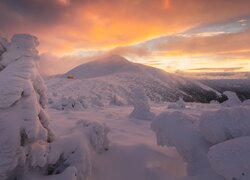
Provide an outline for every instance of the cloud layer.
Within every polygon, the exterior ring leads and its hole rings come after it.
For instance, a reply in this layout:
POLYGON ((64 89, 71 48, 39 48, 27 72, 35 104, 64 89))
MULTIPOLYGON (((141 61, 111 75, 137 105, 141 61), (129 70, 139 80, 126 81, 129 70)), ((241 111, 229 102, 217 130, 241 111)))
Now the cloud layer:
MULTIPOLYGON (((233 63, 229 68, 244 66, 245 61, 249 61, 250 53, 249 43, 250 27, 248 18, 250 17, 250 0, 134 0, 26 0, 0 0, 0 32, 9 37, 13 34, 18 33, 31 33, 39 37, 41 43, 40 52, 53 52, 56 56, 75 55, 87 51, 110 51, 110 52, 129 56, 133 59, 134 56, 143 57, 135 60, 147 64, 153 63, 161 68, 170 67, 175 69, 183 68, 185 64, 189 64, 193 56, 197 59, 198 56, 202 56, 203 60, 201 64, 194 60, 195 68, 205 68, 205 60, 210 64, 219 61, 223 64, 218 68, 223 68, 225 61, 229 61, 233 63), (218 31, 214 31, 215 27, 219 25, 223 27, 218 31), (231 22, 236 22, 228 27, 225 25, 231 22), (186 63, 178 62, 181 59, 185 59, 186 63), (189 35, 191 29, 194 35, 189 35), (180 65, 181 63, 181 67, 172 67, 180 65)), ((70 57, 69 62, 74 62, 70 57)), ((192 69, 192 67, 186 67, 186 69, 192 69)), ((82 56, 77 58, 82 59, 82 56)))

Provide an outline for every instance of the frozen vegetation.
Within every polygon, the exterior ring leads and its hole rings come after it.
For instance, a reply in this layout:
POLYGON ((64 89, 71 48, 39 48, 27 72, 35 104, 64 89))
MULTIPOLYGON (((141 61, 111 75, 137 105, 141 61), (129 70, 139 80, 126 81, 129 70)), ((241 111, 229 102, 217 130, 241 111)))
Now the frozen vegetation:
MULTIPOLYGON (((190 103, 188 97, 197 101, 202 99, 194 96, 189 81, 169 74, 163 74, 158 70, 132 63, 119 56, 112 56, 108 59, 80 66, 62 77, 49 78, 45 84, 38 70, 38 62, 39 56, 36 48, 39 44, 37 38, 30 35, 14 35, 10 42, 0 37, 0 180, 143 180, 248 180, 250 176, 250 161, 249 157, 250 147, 250 111, 249 100, 241 102, 234 92, 226 91, 227 100, 222 103, 190 103), (166 109, 165 99, 170 101, 166 109), (189 85, 182 89, 185 83, 189 85), (70 75, 75 78, 66 78, 70 75), (49 97, 47 101, 47 92, 49 97)), ((204 98, 209 102, 215 93, 218 98, 220 93, 202 84, 194 83, 202 94, 210 92, 209 97, 204 98)))
POLYGON ((162 146, 175 147, 177 151, 187 163, 187 170, 188 176, 205 180, 213 179, 214 180, 219 179, 236 180, 249 178, 249 174, 250 162, 248 157, 250 146, 249 140, 250 136, 250 123, 249 119, 250 115, 250 109, 242 106, 239 102, 234 93, 230 92, 229 98, 226 102, 230 102, 230 107, 225 107, 223 103, 216 111, 204 111, 198 118, 198 127, 196 122, 197 120, 178 111, 161 113, 151 125, 153 131, 155 132, 157 140, 157 144, 162 146))
POLYGON ((38 53, 36 49, 39 43, 36 37, 30 35, 21 34, 13 36, 10 43, 1 37, 0 41, 1 49, 0 64, 1 68, 0 75, 0 135, 0 180, 12 180, 54 179, 80 180, 85 179, 90 175, 92 167, 92 152, 100 153, 108 149, 109 142, 107 138, 108 128, 100 123, 83 121, 78 123, 76 128, 64 136, 55 136, 50 126, 50 120, 46 109, 47 101, 46 88, 37 68, 38 53))
POLYGON ((133 101, 132 103, 134 107, 134 108, 130 115, 129 114, 130 118, 131 118, 143 120, 151 120, 153 119, 155 115, 150 111, 149 101, 145 93, 142 88, 137 88, 133 90, 132 96, 133 101))

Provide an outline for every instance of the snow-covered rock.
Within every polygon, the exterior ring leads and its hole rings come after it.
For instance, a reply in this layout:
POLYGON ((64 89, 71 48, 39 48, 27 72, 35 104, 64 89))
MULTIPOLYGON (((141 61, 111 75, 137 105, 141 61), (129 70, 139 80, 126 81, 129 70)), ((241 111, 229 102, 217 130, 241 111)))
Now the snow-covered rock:
POLYGON ((131 118, 133 118, 143 120, 151 120, 156 116, 150 110, 149 101, 143 89, 138 87, 139 88, 135 88, 132 93, 133 93, 133 100, 132 105, 133 103, 134 108, 132 112, 129 116, 131 118))
MULTIPOLYGON (((207 155, 206 157, 208 151, 209 145, 192 123, 192 118, 178 111, 176 111, 171 113, 167 112, 163 113, 156 117, 155 121, 152 122, 151 126, 156 135, 157 140, 157 144, 163 146, 175 147, 177 151, 187 163, 187 171, 189 176, 208 175, 207 177, 210 177, 210 179, 220 179, 218 175, 212 170, 208 162, 207 155)), ((204 179, 203 177, 199 179, 204 179)))
POLYGON ((222 176, 228 180, 246 180, 250 179, 250 158, 249 154, 250 150, 250 136, 244 136, 246 137, 241 137, 226 141, 218 144, 211 147, 208 153, 209 162, 214 170, 215 171, 222 176))
POLYGON ((41 154, 40 150, 37 152, 35 145, 38 141, 41 142, 47 143, 52 141, 54 137, 53 133, 49 125, 49 119, 45 109, 47 101, 46 92, 46 88, 40 75, 37 69, 37 59, 38 53, 36 49, 38 42, 36 37, 29 35, 14 35, 10 43, 2 43, 6 41, 1 40, 1 46, 5 48, 5 50, 0 59, 0 63, 3 68, 0 72, 0 154, 0 179, 3 180, 10 178, 18 178, 22 176, 23 171, 16 171, 17 168, 23 168, 28 165, 40 166, 46 163, 41 159, 37 159, 31 158, 33 152, 41 154))
POLYGON ((250 113, 249 109, 245 107, 235 107, 233 108, 224 108, 217 110, 219 111, 211 112, 205 112, 201 115, 200 120, 200 130, 202 134, 210 143, 215 144, 220 143, 224 141, 238 137, 250 135, 250 120, 249 122, 250 113))
POLYGON ((241 104, 242 103, 241 100, 240 100, 235 92, 227 91, 223 92, 223 93, 226 97, 227 95, 228 100, 227 100, 220 104, 223 105, 221 106, 228 107, 237 106, 241 104))

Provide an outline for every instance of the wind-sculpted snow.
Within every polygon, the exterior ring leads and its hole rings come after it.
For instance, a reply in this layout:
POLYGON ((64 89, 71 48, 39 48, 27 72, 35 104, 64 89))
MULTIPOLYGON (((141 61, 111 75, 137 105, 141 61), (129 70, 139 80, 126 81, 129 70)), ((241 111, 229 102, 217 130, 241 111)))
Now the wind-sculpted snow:
POLYGON ((49 142, 53 140, 53 133, 49 126, 48 117, 45 111, 46 95, 44 84, 37 70, 37 52, 35 49, 38 44, 36 37, 29 35, 14 35, 10 44, 4 44, 5 51, 2 55, 0 62, 1 66, 3 69, 0 73, 0 124, 1 129, 0 134, 0 179, 17 178, 18 174, 15 174, 15 169, 19 166, 25 166, 30 163, 33 164, 36 162, 31 163, 29 160, 33 150, 32 146, 38 141, 45 142, 49 142))
POLYGON ((245 106, 250 106, 250 99, 246 99, 248 100, 243 101, 242 105, 245 106))
POLYGON ((208 151, 209 146, 207 142, 201 135, 197 129, 196 129, 192 123, 192 118, 178 111, 171 113, 167 112, 160 114, 156 119, 151 125, 152 128, 156 135, 157 139, 157 144, 163 146, 171 146, 175 147, 178 152, 187 163, 187 170, 189 176, 196 176, 206 177, 207 174, 211 178, 212 176, 214 180, 221 179, 213 171, 210 166, 207 159, 206 154, 208 151))
POLYGON ((212 111, 207 110, 202 113, 198 119, 198 127, 197 123, 193 124, 196 120, 186 115, 179 111, 163 113, 156 117, 155 121, 152 122, 151 126, 156 135, 158 145, 165 146, 173 146, 187 163, 188 179, 198 179, 207 180, 211 179, 215 180, 224 179, 232 180, 249 179, 250 171, 250 159, 248 158, 250 149, 250 123, 249 119, 250 115, 250 111, 249 107, 238 104, 238 107, 234 102, 234 106, 230 107, 225 107, 217 105, 219 109, 212 111))
POLYGON ((215 144, 220 143, 224 141, 238 137, 250 135, 250 122, 249 118, 250 116, 250 112, 249 108, 241 107, 235 107, 233 108, 223 108, 217 111, 213 112, 207 112, 203 113, 200 119, 200 130, 203 135, 210 143, 215 144))
POLYGON ((223 93, 226 97, 227 95, 228 100, 224 101, 222 104, 222 106, 227 107, 237 106, 241 104, 242 103, 241 100, 240 100, 235 92, 227 91, 226 91, 223 93))
POLYGON ((56 180, 84 180, 91 174, 92 164, 92 154, 95 152, 100 153, 108 150, 109 141, 107 137, 109 130, 106 126, 95 122, 79 122, 72 132, 56 138, 50 126, 50 119, 46 111, 47 102, 46 88, 44 82, 37 69, 37 63, 38 53, 36 48, 39 43, 35 36, 21 34, 23 35, 14 35, 10 43, 5 42, 3 38, 0 39, 1 50, 0 61, 1 66, 0 73, 0 180, 32 180, 36 179, 47 180, 51 179, 56 180))
POLYGON ((68 135, 62 136, 55 140, 50 146, 50 150, 48 159, 48 163, 54 165, 49 167, 52 174, 57 174, 63 172, 65 168, 72 166, 76 168, 77 170, 76 176, 78 180, 82 180, 86 178, 91 175, 92 171, 92 159, 91 159, 93 151, 97 153, 101 153, 107 151, 109 148, 109 141, 107 135, 110 129, 104 125, 97 122, 92 122, 83 120, 76 123, 76 125, 68 135))
POLYGON ((250 136, 244 136, 246 137, 241 137, 226 141, 222 143, 216 145, 210 148, 208 155, 209 161, 210 162, 213 169, 219 174, 224 177, 228 180, 246 180, 250 179, 250 158, 249 154, 250 150, 250 136))
POLYGON ((151 120, 156 116, 150 110, 149 101, 145 93, 142 88, 137 88, 133 90, 133 100, 132 105, 133 103, 134 108, 132 112, 129 116, 131 118, 133 118, 143 120, 151 120))

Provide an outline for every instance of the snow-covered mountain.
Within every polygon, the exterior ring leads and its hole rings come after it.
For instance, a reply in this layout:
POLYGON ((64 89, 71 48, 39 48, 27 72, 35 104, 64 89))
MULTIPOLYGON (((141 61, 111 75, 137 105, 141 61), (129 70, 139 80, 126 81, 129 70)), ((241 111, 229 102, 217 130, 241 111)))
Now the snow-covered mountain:
POLYGON ((208 85, 208 86, 213 88, 222 93, 225 91, 232 91, 236 93, 239 98, 243 101, 247 99, 250 99, 250 79, 207 79, 205 80, 201 80, 202 83, 208 85))
POLYGON ((81 65, 71 70, 60 77, 50 78, 47 82, 50 92, 50 99, 54 102, 59 100, 66 101, 70 98, 72 100, 78 99, 83 106, 100 106, 110 104, 131 104, 131 90, 138 87, 144 88, 143 89, 150 100, 155 102, 170 101, 175 101, 182 97, 185 101, 208 102, 212 100, 221 98, 221 94, 213 89, 197 81, 190 80, 164 71, 159 69, 129 61, 123 57, 116 55, 104 57, 81 65))

